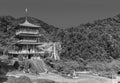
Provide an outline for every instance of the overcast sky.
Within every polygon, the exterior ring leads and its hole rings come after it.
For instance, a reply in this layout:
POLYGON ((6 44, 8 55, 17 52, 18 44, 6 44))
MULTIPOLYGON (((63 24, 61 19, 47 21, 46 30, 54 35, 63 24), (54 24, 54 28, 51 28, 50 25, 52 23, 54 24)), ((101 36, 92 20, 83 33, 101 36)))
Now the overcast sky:
POLYGON ((103 18, 115 16, 116 14, 120 14, 120 0, 0 0, 0 15, 11 15, 17 18, 20 17, 25 16, 25 9, 27 6, 29 13, 29 15, 33 17, 35 17, 43 21, 44 21, 49 24, 59 27, 64 28, 68 27, 77 26, 81 24, 82 23, 91 22, 96 19, 101 19, 103 18))

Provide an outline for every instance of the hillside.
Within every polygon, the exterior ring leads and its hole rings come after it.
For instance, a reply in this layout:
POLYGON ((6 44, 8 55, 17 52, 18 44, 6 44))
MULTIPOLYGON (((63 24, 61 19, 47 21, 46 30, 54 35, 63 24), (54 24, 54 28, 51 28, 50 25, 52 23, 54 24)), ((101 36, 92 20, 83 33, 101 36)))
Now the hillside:
POLYGON ((95 22, 90 23, 82 24, 76 27, 73 27, 65 29, 64 32, 65 35, 62 38, 62 46, 63 52, 61 53, 61 57, 64 59, 68 60, 69 59, 75 61, 76 61, 81 65, 82 62, 84 65, 85 66, 80 66, 79 69, 86 69, 91 70, 91 69, 98 72, 99 71, 110 71, 109 74, 113 71, 116 72, 120 70, 120 50, 120 15, 116 15, 116 16, 104 19, 93 21, 95 22))
MULTIPOLYGON (((98 72, 109 71, 108 73, 112 71, 116 72, 120 70, 120 46, 120 14, 113 17, 108 18, 94 21, 95 22, 90 23, 82 24, 76 27, 73 27, 65 29, 61 29, 48 24, 36 18, 30 17, 28 17, 28 19, 31 23, 36 24, 41 26, 40 30, 41 30, 50 41, 58 41, 62 42, 62 52, 60 56, 61 57, 61 61, 56 62, 50 60, 46 61, 49 64, 55 69, 56 69, 61 72, 61 71, 64 72, 64 70, 72 69, 79 70, 85 70, 83 69, 90 70, 94 70, 94 72, 98 72), (68 62, 70 63, 65 63, 68 62)), ((6 49, 8 45, 9 45, 16 40, 15 39, 11 39, 12 36, 14 36, 14 27, 15 27, 20 23, 24 22, 25 18, 26 17, 15 18, 11 16, 1 16, 0 19, 0 48, 1 54, 5 48, 6 49)))
POLYGON ((92 23, 81 24, 80 26, 74 27, 67 29, 66 30, 65 36, 63 40, 64 47, 63 47, 65 51, 64 52, 64 57, 65 55, 69 57, 69 55, 72 59, 81 58, 85 60, 89 60, 88 59, 92 60, 96 59, 97 60, 101 60, 108 59, 108 60, 112 59, 116 59, 120 58, 120 35, 120 15, 118 15, 112 18, 109 18, 101 20, 97 20, 92 23))

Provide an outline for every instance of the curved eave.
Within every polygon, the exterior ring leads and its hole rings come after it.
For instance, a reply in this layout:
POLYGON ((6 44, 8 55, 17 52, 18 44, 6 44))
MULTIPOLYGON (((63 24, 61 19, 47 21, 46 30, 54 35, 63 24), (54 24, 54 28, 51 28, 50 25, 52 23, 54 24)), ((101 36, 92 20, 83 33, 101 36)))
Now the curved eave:
POLYGON ((23 26, 32 27, 41 27, 37 25, 31 23, 26 20, 24 23, 20 24, 19 25, 19 26, 23 26))

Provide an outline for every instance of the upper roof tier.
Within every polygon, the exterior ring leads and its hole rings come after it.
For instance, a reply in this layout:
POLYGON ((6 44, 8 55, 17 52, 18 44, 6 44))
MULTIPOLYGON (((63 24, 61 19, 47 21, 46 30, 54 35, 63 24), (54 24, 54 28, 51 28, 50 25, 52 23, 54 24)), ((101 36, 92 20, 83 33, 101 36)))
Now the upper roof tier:
POLYGON ((40 27, 40 26, 33 24, 27 21, 27 18, 24 23, 18 24, 21 26, 34 27, 40 27))

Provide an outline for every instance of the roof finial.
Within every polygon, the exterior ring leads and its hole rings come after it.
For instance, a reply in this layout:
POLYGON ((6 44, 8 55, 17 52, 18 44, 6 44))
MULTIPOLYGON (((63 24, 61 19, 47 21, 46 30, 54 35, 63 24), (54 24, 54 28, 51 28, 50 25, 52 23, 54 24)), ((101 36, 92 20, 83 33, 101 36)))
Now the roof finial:
POLYGON ((28 9, 27 8, 25 9, 26 15, 26 21, 28 17, 28 9))

